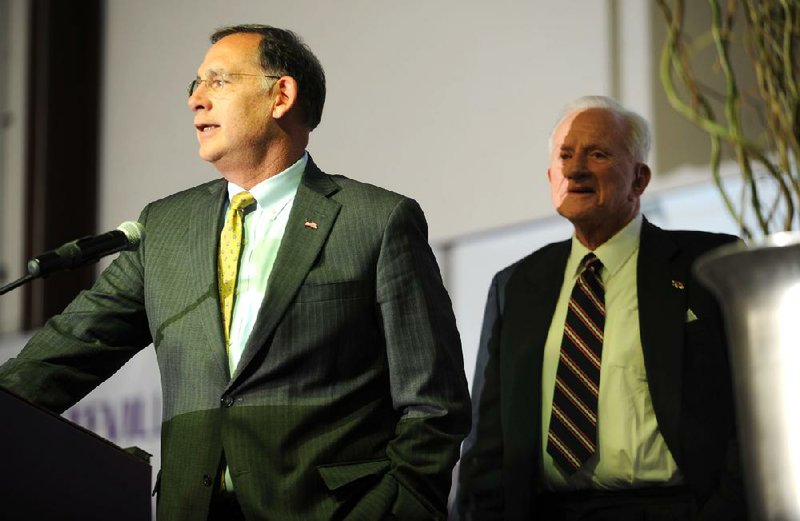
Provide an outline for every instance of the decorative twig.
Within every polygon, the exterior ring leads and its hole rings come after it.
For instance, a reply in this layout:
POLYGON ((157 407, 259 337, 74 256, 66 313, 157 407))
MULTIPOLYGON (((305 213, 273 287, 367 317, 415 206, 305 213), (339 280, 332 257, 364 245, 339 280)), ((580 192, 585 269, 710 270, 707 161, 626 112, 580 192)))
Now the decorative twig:
POLYGON ((703 45, 688 53, 689 36, 684 29, 684 0, 657 0, 669 28, 660 59, 661 84, 672 107, 707 133, 711 139, 710 164, 712 177, 727 210, 735 219, 743 235, 749 238, 752 232, 745 223, 748 210, 752 211, 760 233, 767 234, 775 227, 788 230, 800 224, 797 210, 800 206, 800 173, 797 168, 800 157, 800 89, 797 76, 800 41, 800 3, 796 0, 727 0, 723 9, 720 0, 708 0, 711 15, 710 36, 700 35, 692 41, 703 45), (721 74, 722 89, 713 90, 696 79, 693 72, 692 55, 712 44, 721 74), (731 46, 738 44, 745 41, 757 82, 757 95, 740 91, 731 56, 731 46), (744 184, 739 203, 734 203, 722 184, 720 172, 724 144, 729 147, 735 158, 744 184), (745 109, 752 110, 763 125, 764 133, 761 139, 755 140, 745 134, 741 116, 745 109), (737 33, 734 28, 740 3, 744 9, 744 29, 737 33), (716 118, 708 96, 722 104, 724 119, 716 118), (777 190, 765 190, 761 179, 771 179, 777 190), (767 175, 756 175, 756 165, 762 166, 757 170, 767 175), (679 95, 678 82, 684 91, 679 95))

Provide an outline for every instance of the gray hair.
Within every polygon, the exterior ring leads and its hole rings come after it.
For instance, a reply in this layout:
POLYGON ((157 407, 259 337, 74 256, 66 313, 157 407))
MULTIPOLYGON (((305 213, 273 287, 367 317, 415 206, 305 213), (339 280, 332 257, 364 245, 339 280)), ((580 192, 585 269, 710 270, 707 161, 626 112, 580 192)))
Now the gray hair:
POLYGON ((645 163, 649 153, 652 139, 647 121, 640 115, 627 109, 614 99, 604 96, 583 96, 571 102, 564 107, 557 122, 553 127, 548 142, 548 150, 552 152, 555 133, 563 121, 573 113, 590 109, 603 109, 611 112, 624 121, 627 125, 627 133, 625 143, 628 152, 635 161, 645 163))

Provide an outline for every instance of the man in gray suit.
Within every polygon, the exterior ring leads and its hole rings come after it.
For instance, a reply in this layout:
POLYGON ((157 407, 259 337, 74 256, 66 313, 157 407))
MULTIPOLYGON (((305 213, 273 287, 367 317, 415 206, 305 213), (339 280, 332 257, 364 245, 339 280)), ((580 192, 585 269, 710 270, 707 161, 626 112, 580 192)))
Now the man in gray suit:
POLYGON ((159 520, 243 519, 312 520, 444 519, 452 469, 469 426, 469 402, 459 339, 450 302, 429 245, 424 215, 415 201, 380 188, 321 172, 305 151, 310 132, 319 123, 325 95, 325 76, 314 54, 291 32, 266 26, 245 25, 218 30, 188 92, 202 158, 212 163, 224 177, 149 204, 140 215, 147 234, 138 250, 121 254, 92 287, 46 324, 19 355, 0 368, 0 385, 53 411, 62 412, 111 375, 142 347, 155 345, 163 387, 162 466, 156 486, 159 520))

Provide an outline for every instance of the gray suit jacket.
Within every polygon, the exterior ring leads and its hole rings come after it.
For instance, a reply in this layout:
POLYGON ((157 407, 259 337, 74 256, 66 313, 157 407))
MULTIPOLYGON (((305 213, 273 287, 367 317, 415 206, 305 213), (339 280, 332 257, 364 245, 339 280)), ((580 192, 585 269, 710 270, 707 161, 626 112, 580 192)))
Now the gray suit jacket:
MULTIPOLYGON (((644 220, 637 266, 640 332, 649 390, 660 430, 689 487, 695 492, 702 519, 733 520, 746 517, 735 439, 733 403, 726 343, 716 300, 697 281, 690 269, 696 257, 716 246, 736 240, 733 236, 691 231, 665 231, 644 220), (687 322, 687 310, 691 309, 699 319, 687 322)), ((463 520, 534 520, 536 494, 542 489, 538 479, 541 463, 540 443, 541 373, 545 340, 563 281, 564 270, 570 251, 570 241, 550 244, 498 273, 492 282, 487 303, 473 390, 474 429, 465 443, 459 478, 458 509, 463 520)))
POLYGON ((123 365, 136 351, 153 342, 160 367, 163 395, 162 468, 157 486, 159 520, 205 520, 215 477, 219 475, 223 452, 243 511, 249 519, 303 520, 328 519, 443 519, 452 470, 461 441, 469 429, 469 402, 458 333, 449 299, 427 240, 427 227, 421 210, 413 200, 373 186, 322 173, 310 160, 299 187, 257 321, 234 375, 228 373, 217 289, 216 262, 220 226, 227 192, 225 180, 217 180, 149 204, 140 215, 147 234, 138 252, 122 253, 94 284, 41 330, 18 356, 0 369, 0 385, 54 411, 63 411, 123 365))

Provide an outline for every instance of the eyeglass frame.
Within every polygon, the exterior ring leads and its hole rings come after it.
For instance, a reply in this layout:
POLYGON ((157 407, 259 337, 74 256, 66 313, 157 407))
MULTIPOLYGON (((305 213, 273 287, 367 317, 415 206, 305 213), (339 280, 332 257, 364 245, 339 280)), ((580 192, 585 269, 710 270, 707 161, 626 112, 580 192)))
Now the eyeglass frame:
POLYGON ((218 79, 225 81, 225 77, 232 76, 260 77, 274 79, 279 79, 283 76, 273 75, 265 75, 242 73, 216 73, 215 78, 208 77, 204 79, 197 77, 188 84, 187 89, 188 96, 191 97, 199 86, 200 84, 205 82, 207 87, 212 91, 216 91, 222 88, 224 85, 217 86, 213 86, 209 84, 210 81, 214 81, 218 79))

